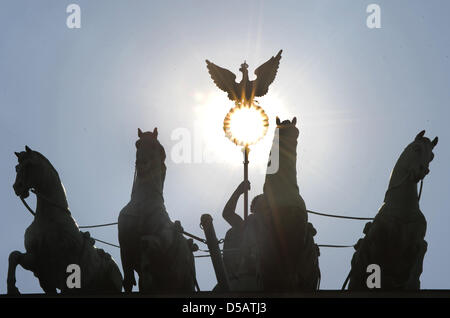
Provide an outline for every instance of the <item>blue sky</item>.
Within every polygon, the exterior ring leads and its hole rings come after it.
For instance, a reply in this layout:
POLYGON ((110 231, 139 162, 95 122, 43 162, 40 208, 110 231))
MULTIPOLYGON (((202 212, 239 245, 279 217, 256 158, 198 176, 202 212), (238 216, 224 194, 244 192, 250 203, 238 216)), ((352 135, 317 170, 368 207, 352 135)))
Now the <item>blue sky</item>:
MULTIPOLYGON (((7 257, 12 250, 23 250, 23 234, 32 219, 13 192, 16 158, 13 153, 27 145, 43 153, 57 169, 66 188, 72 214, 80 225, 113 222, 130 197, 138 126, 145 131, 158 127, 160 139, 168 154, 165 200, 171 219, 180 220, 188 232, 203 236, 198 224, 202 213, 213 214, 217 235, 223 237, 228 227, 221 217, 221 211, 229 196, 242 179, 241 152, 223 136, 221 121, 232 105, 210 79, 204 60, 208 59, 237 73, 244 58, 250 66, 250 72, 280 49, 284 50, 278 74, 267 95, 259 100, 270 117, 269 135, 250 152, 251 197, 261 192, 264 178, 261 168, 267 160, 276 114, 283 119, 297 116, 300 133, 298 151, 298 176, 300 191, 309 209, 323 212, 371 217, 375 215, 383 200, 392 168, 403 149, 424 128, 428 137, 440 136, 419 204, 428 222, 426 239, 429 243, 421 279, 423 289, 450 289, 449 224, 450 156, 448 118, 450 68, 449 1, 420 1, 128 1, 7 1, 0 2, 0 198, 2 203, 0 234, 0 293, 6 293, 7 257), (214 154, 225 161, 175 163, 170 154, 178 141, 170 137, 180 127, 188 130, 195 145, 211 147, 214 154), (366 27, 366 6, 375 2, 381 6, 381 30, 366 27), (71 2, 81 6, 81 29, 68 29, 66 8, 71 2)), ((363 222, 309 216, 317 231, 316 242, 320 244, 353 244, 362 236, 363 222)), ((353 249, 321 249, 322 289, 339 289, 347 274, 353 249)), ((199 257, 196 261, 198 281, 202 290, 210 290, 216 282, 210 259, 199 257)), ((33 273, 18 268, 17 286, 24 292, 41 292, 33 273)), ((117 228, 93 229, 91 235, 117 244, 117 228)), ((119 250, 98 243, 107 251, 120 263, 119 250)))

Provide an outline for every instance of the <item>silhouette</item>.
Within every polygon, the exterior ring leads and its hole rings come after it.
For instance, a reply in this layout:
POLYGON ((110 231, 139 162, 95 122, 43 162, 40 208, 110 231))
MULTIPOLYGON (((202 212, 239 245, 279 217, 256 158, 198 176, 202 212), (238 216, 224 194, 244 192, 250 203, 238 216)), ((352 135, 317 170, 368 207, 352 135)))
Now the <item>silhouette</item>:
POLYGON ((164 149, 157 139, 158 133, 156 127, 153 132, 143 132, 138 128, 139 139, 136 143, 136 169, 130 202, 121 210, 118 221, 119 240, 121 248, 121 256, 124 275, 123 285, 126 292, 131 292, 133 285, 136 285, 134 270, 139 274, 139 291, 147 293, 163 293, 186 292, 194 291, 195 277, 195 265, 192 251, 193 247, 192 240, 186 240, 182 234, 183 229, 178 221, 174 223, 170 220, 164 204, 163 189, 166 172, 166 167, 164 162, 166 157, 164 149))
POLYGON ((422 180, 429 172, 429 163, 434 159, 433 148, 438 144, 438 136, 432 141, 424 136, 425 130, 418 134, 413 142, 407 146, 400 156, 393 170, 383 204, 373 221, 366 224, 364 231, 365 237, 359 240, 355 246, 356 250, 351 261, 351 270, 343 286, 349 281, 349 290, 368 290, 367 279, 370 274, 366 272, 368 264, 376 264, 380 266, 381 272, 381 290, 419 290, 423 261, 427 248, 427 243, 424 239, 427 225, 426 220, 419 207, 419 196, 417 190, 417 183, 422 180))
MULTIPOLYGON (((231 228, 227 231, 224 242, 223 250, 223 259, 231 289, 236 290, 258 290, 256 278, 256 253, 254 248, 255 244, 255 233, 245 230, 249 228, 245 226, 253 221, 254 215, 252 214, 244 221, 235 211, 237 203, 240 197, 246 190, 250 190, 250 181, 242 181, 233 193, 224 208, 222 215, 225 220, 230 224, 231 228), (248 237, 246 239, 250 248, 240 250, 244 237, 248 237), (252 242, 250 245, 250 239, 252 242), (241 287, 243 285, 246 287, 241 287)), ((258 195, 252 200, 250 208, 251 214, 257 211, 267 207, 264 206, 265 201, 262 195, 258 195)))
MULTIPOLYGON (((305 203, 299 193, 296 174, 297 145, 298 131, 296 127, 296 117, 292 121, 286 120, 282 122, 277 117, 277 125, 276 134, 272 148, 272 152, 279 148, 279 170, 274 174, 267 173, 264 186, 264 193, 256 197, 252 202, 252 209, 254 213, 250 215, 244 223, 242 233, 236 231, 241 243, 236 245, 236 239, 229 232, 224 243, 224 259, 226 255, 226 246, 237 245, 239 260, 234 259, 230 253, 226 262, 227 270, 231 272, 230 286, 232 290, 243 291, 289 292, 317 290, 320 278, 320 273, 318 261, 319 250, 313 239, 316 232, 312 225, 308 220, 305 203)), ((235 220, 232 225, 237 229, 243 225, 235 220)), ((226 212, 228 220, 231 213, 226 212)))
POLYGON ((15 153, 18 158, 17 173, 14 188, 16 195, 24 199, 29 196, 30 188, 36 193, 37 199, 36 210, 34 220, 25 232, 25 243, 26 253, 15 251, 10 253, 7 284, 8 294, 19 294, 19 290, 15 287, 16 279, 15 274, 17 265, 21 265, 24 269, 32 271, 39 280, 40 285, 46 294, 55 294, 57 287, 63 293, 97 293, 120 292, 122 288, 122 276, 118 267, 110 255, 101 249, 95 248, 94 241, 87 232, 83 233, 79 229, 68 208, 65 191, 57 172, 48 160, 38 152, 27 147, 25 152, 15 153), (69 264, 76 264, 80 266, 81 289, 69 289, 66 281, 69 274, 66 272, 69 264))
POLYGON ((320 272, 318 259, 319 255, 319 247, 313 242, 316 231, 308 219, 305 203, 299 192, 296 169, 297 155, 297 139, 299 135, 299 131, 296 126, 297 120, 294 116, 292 121, 286 120, 281 123, 278 117, 276 121, 277 127, 271 153, 279 150, 279 170, 273 174, 266 174, 264 188, 264 195, 270 208, 257 214, 262 220, 264 231, 259 233, 260 255, 259 264, 261 280, 264 290, 279 291, 313 291, 318 289, 320 278, 320 272))
POLYGON ((255 70, 256 79, 252 81, 249 80, 247 63, 244 61, 239 70, 243 75, 242 79, 240 83, 236 83, 236 75, 227 69, 222 68, 207 60, 206 61, 208 70, 215 84, 222 90, 228 93, 228 98, 231 100, 239 103, 250 104, 254 101, 254 97, 264 96, 268 91, 269 85, 274 81, 280 62, 282 50, 280 50, 276 56, 271 58, 255 70))

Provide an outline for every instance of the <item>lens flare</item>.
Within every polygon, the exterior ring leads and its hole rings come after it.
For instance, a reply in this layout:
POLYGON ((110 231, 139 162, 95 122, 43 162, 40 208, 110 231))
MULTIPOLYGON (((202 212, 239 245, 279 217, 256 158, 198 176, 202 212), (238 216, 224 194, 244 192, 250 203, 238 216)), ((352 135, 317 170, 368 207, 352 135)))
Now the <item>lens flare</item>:
POLYGON ((249 105, 243 104, 238 104, 229 111, 224 120, 224 124, 223 128, 227 137, 234 143, 241 146, 246 146, 257 143, 258 141, 264 137, 267 132, 269 124, 268 121, 268 117, 262 108, 254 104, 249 105))

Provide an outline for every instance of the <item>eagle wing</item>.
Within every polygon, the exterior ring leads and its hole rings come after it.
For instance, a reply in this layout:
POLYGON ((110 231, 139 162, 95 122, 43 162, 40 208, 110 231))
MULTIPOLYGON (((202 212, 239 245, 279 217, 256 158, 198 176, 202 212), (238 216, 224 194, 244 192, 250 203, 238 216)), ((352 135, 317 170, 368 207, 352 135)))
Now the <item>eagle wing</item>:
POLYGON ((224 91, 228 93, 228 98, 233 101, 237 99, 237 95, 236 92, 238 91, 237 87, 238 85, 235 80, 236 80, 236 75, 230 71, 224 68, 222 68, 207 60, 206 61, 208 70, 213 80, 217 87, 224 91))
POLYGON ((268 88, 270 84, 274 81, 279 65, 281 57, 282 50, 280 50, 276 56, 271 58, 266 62, 258 67, 254 72, 257 77, 253 82, 252 80, 254 96, 263 96, 268 92, 268 88))

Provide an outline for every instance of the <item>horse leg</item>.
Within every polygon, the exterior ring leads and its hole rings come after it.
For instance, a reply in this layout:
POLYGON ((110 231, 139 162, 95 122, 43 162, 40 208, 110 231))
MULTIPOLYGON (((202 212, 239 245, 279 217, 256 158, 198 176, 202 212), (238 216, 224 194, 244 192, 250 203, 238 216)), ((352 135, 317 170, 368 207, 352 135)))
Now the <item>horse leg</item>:
POLYGON ((133 286, 137 284, 136 283, 134 272, 133 264, 132 260, 132 256, 130 252, 125 246, 121 246, 121 247, 120 251, 121 255, 122 266, 124 274, 123 284, 124 290, 127 293, 131 293, 133 286))
POLYGON ((139 266, 139 291, 144 293, 148 293, 153 291, 154 287, 154 283, 151 270, 151 262, 155 257, 159 257, 161 255, 159 253, 155 255, 155 251, 159 251, 161 244, 158 237, 151 235, 142 236, 141 241, 140 261, 139 266))
POLYGON ((139 290, 145 293, 152 292, 160 288, 170 289, 169 285, 161 286, 157 286, 161 280, 160 277, 153 277, 155 270, 155 266, 159 268, 161 266, 158 265, 165 256, 173 241, 173 229, 167 227, 158 233, 158 235, 145 235, 141 237, 140 265, 139 282, 139 290))
POLYGON ((16 282, 16 271, 17 265, 21 265, 25 270, 34 271, 34 266, 35 260, 32 254, 28 253, 22 253, 18 251, 13 251, 9 256, 8 278, 7 279, 7 293, 13 295, 19 295, 20 293, 17 287, 15 286, 16 282))

